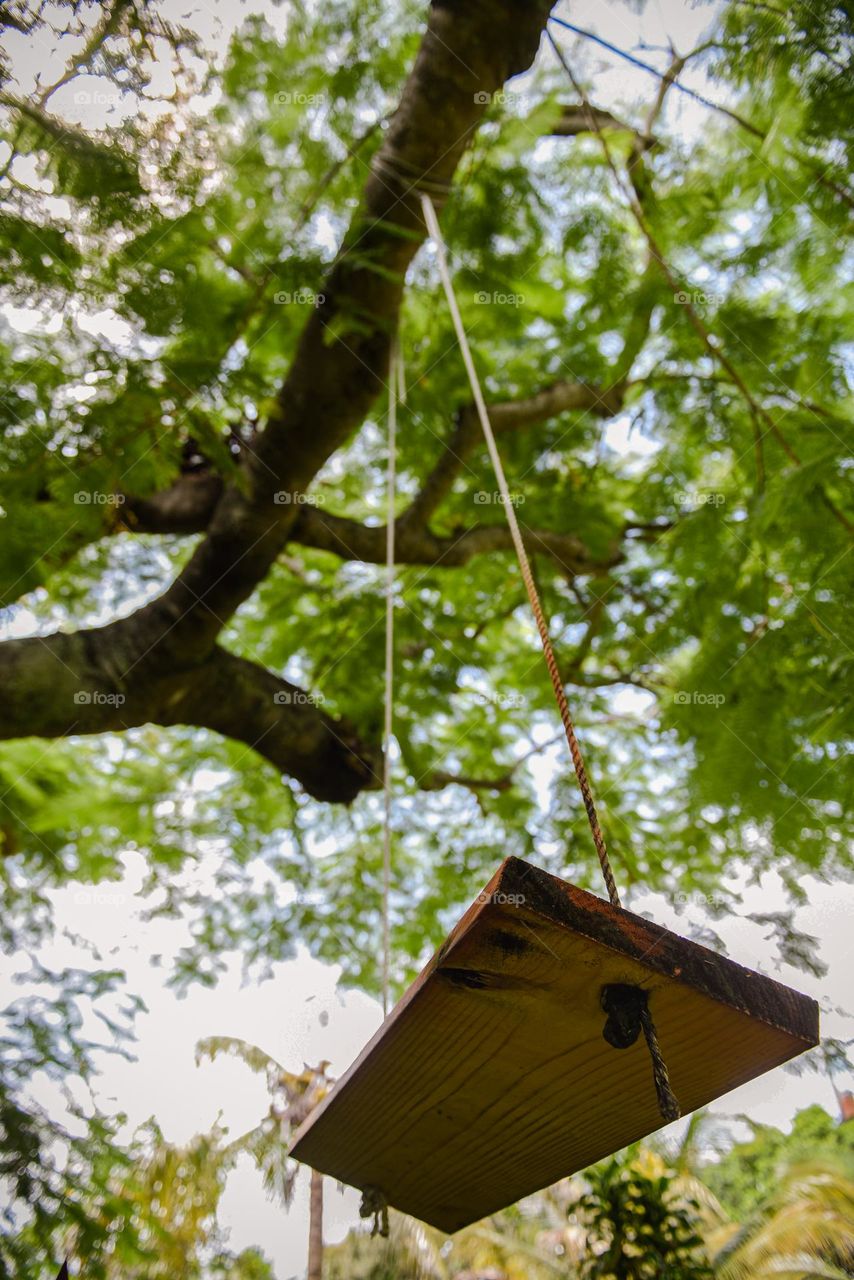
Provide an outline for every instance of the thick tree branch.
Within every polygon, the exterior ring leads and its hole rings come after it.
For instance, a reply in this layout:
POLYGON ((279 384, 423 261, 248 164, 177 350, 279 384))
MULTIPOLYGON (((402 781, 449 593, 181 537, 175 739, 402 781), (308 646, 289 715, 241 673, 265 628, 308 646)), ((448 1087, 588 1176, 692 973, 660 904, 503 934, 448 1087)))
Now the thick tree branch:
POLYGON ((259 666, 217 647, 198 671, 179 710, 181 718, 242 742, 273 763, 282 773, 297 779, 314 798, 327 801, 350 802, 361 791, 381 786, 382 767, 380 750, 362 743, 354 727, 345 720, 332 717, 322 709, 322 700, 259 666))
POLYGON ((0 684, 4 691, 0 712, 0 739, 35 735, 50 738, 120 731, 145 724, 204 726, 245 743, 301 784, 316 799, 349 803, 362 789, 377 786, 380 773, 378 752, 361 742, 352 726, 325 713, 315 697, 271 672, 216 647, 201 664, 164 671, 151 669, 146 657, 138 658, 138 639, 127 619, 99 629, 9 641, 0 645, 0 684))
POLYGON ((144 499, 126 495, 124 504, 119 508, 121 526, 133 532, 161 534, 191 534, 203 532, 208 526, 222 494, 224 483, 221 475, 206 468, 180 475, 171 487, 144 499))

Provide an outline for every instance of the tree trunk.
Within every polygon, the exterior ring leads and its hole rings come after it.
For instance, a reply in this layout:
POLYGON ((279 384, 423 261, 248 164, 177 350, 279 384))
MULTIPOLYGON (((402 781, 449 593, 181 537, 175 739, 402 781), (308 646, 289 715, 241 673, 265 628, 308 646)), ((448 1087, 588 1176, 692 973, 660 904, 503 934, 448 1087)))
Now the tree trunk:
POLYGON ((323 1175, 312 1169, 310 1189, 309 1246, 307 1280, 322 1280, 323 1262, 323 1175))

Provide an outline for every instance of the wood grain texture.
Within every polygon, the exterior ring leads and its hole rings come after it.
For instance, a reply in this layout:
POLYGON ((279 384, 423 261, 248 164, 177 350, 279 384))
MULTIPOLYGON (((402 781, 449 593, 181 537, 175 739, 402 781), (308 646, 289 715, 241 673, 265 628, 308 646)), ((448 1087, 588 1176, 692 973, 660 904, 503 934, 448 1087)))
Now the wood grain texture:
POLYGON ((507 859, 353 1065, 297 1134, 291 1153, 298 1159, 357 1188, 378 1187, 393 1206, 450 1233, 647 1135, 661 1126, 649 1055, 642 1038, 628 1049, 614 1049, 603 1038, 602 986, 615 982, 645 988, 673 1085, 684 1115, 811 1047, 818 1041, 818 1008, 815 1001, 517 859, 507 859))

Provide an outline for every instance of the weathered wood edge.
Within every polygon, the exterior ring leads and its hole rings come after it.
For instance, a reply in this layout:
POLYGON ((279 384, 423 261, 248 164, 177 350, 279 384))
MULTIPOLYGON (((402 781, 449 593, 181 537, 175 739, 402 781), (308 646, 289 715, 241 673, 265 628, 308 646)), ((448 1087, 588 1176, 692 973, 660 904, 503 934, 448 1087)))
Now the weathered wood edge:
POLYGON ((644 965, 671 980, 690 986, 708 997, 755 1018, 804 1042, 805 1049, 819 1043, 819 1008, 816 1000, 774 979, 744 967, 733 960, 623 908, 614 908, 609 902, 571 884, 519 858, 509 857, 502 863, 493 892, 511 899, 521 895, 524 909, 581 934, 644 965))

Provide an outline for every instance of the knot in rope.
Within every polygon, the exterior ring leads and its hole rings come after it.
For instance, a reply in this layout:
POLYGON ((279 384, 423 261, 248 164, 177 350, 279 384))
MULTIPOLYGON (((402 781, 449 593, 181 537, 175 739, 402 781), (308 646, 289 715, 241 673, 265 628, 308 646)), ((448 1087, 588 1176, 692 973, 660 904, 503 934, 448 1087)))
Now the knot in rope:
POLYGON ((385 1238, 389 1236, 388 1202, 382 1191, 375 1187, 366 1187, 363 1191, 359 1211, 360 1218, 366 1219, 373 1216, 373 1221, 371 1233, 372 1238, 378 1235, 385 1238))

